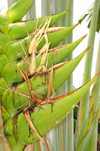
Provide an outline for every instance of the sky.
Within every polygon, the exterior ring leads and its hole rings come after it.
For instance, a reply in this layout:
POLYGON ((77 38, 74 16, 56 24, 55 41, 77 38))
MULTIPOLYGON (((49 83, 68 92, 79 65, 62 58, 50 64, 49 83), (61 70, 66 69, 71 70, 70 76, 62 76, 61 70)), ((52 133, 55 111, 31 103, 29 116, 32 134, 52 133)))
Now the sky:
MULTIPOLYGON (((74 58, 80 54, 87 46, 89 31, 87 27, 87 24, 85 20, 84 22, 75 29, 73 33, 73 41, 75 41, 86 34, 88 34, 84 41, 79 45, 73 53, 73 58, 74 58)), ((90 6, 94 1, 92 0, 74 0, 74 10, 73 17, 74 21, 73 19, 73 24, 77 23, 79 19, 82 15, 90 6)), ((84 67, 85 58, 84 58, 75 70, 73 74, 73 86, 76 88, 80 87, 82 84, 83 79, 84 67)), ((93 62, 92 77, 94 76, 95 72, 95 61, 97 57, 97 52, 96 54, 98 47, 99 37, 100 35, 98 34, 96 34, 94 50, 95 54, 94 52, 93 62)), ((0 0, 0 11, 1 11, 0 13, 2 13, 6 12, 7 6, 7 0, 0 0)), ((37 8, 36 6, 37 14, 36 12, 37 17, 40 17, 41 16, 41 0, 37 0, 35 1, 37 8), (39 9, 40 11, 38 11, 39 9)), ((62 1, 63 3, 63 0, 62 1)))

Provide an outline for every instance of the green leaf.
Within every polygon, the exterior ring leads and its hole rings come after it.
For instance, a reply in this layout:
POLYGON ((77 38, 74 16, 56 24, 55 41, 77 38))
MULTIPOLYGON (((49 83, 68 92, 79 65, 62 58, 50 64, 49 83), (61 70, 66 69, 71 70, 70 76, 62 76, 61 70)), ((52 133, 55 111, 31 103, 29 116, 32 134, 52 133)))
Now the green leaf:
MULTIPOLYGON (((95 132, 97 132, 95 130, 97 127, 98 113, 100 109, 100 106, 99 106, 97 111, 98 112, 94 113, 93 107, 88 118, 83 127, 82 131, 78 140, 77 147, 77 149, 75 150, 79 151, 83 151, 86 150, 87 151, 94 150, 92 151, 96 150, 96 146, 93 147, 91 144, 92 143, 94 143, 94 141, 90 139, 94 137, 92 136, 95 136, 95 132)), ((97 135, 96 138, 94 139, 97 139, 97 135)))
MULTIPOLYGON (((88 15, 88 19, 87 19, 89 23, 88 24, 88 28, 90 28, 91 21, 92 15, 94 4, 94 2, 89 9, 83 14, 79 21, 81 23, 88 15)), ((97 24, 96 31, 99 32, 100 28, 100 8, 99 6, 99 11, 97 24)))

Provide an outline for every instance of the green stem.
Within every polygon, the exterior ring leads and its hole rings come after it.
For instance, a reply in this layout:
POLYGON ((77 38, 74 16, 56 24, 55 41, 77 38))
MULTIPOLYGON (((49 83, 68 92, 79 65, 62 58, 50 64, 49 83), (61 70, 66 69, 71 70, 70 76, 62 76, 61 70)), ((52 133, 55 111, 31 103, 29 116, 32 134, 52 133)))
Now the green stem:
MULTIPOLYGON (((67 126, 66 123, 66 117, 62 122, 62 126, 61 128, 61 123, 58 124, 55 128, 55 136, 56 140, 55 144, 56 150, 62 150, 63 149, 65 151, 67 147, 66 144, 67 135, 65 134, 67 134, 66 129, 67 131, 66 126, 67 126), (63 132, 63 133, 60 132, 64 131, 63 132), (64 136, 61 135, 62 133, 63 135, 64 136), (63 136, 63 140, 62 138, 63 136)), ((66 0, 63 0, 63 2, 60 0, 55 0, 55 13, 56 13, 60 12, 66 9, 66 0)), ((58 95, 66 93, 66 82, 58 91, 57 95, 58 95)), ((58 23, 57 22, 56 26, 65 26, 66 25, 65 22, 65 18, 63 18, 65 17, 61 18, 60 22, 59 20, 58 23)))
POLYGON ((15 2, 18 0, 8 0, 8 8, 15 2))
MULTIPOLYGON (((74 125, 73 115, 73 111, 67 116, 68 130, 67 128, 68 132, 67 130, 68 139, 67 137, 68 142, 67 147, 68 151, 73 151, 74 149, 74 134, 73 136, 74 132, 74 128, 73 123, 74 125)), ((66 25, 69 26, 71 26, 73 23, 73 0, 67 0, 67 8, 70 9, 70 10, 67 17, 67 21, 66 25)), ((69 93, 72 89, 72 75, 68 78, 67 83, 67 90, 69 93)), ((71 32, 66 39, 67 43, 68 43, 72 42, 72 36, 73 36, 71 32)), ((72 59, 72 55, 71 53, 68 57, 68 60, 71 60, 72 59)))
MULTIPOLYGON (((98 78, 98 79, 95 83, 91 94, 92 96, 93 94, 93 99, 91 95, 91 101, 90 107, 91 109, 93 104, 94 106, 94 112, 96 112, 98 107, 99 102, 99 98, 100 84, 100 78, 98 78)), ((96 73, 100 72, 100 42, 99 40, 99 45, 97 57, 96 68, 95 74, 98 74, 96 73)))
MULTIPOLYGON (((91 103, 90 106, 91 104, 90 108, 91 106, 90 110, 94 105, 94 113, 96 113, 99 105, 99 98, 100 84, 100 78, 98 78, 94 85, 91 96, 91 103)), ((98 124, 98 120, 96 123, 96 127, 94 129, 92 137, 91 136, 90 150, 96 151, 97 149, 97 136, 98 124)), ((100 42, 99 40, 99 45, 98 54, 96 66, 96 73, 100 72, 100 42)))
MULTIPOLYGON (((66 118, 64 119, 62 123, 63 123, 63 131, 64 149, 66 151, 68 149, 70 151, 74 150, 73 149, 73 145, 74 147, 73 142, 73 112, 71 112, 67 118, 67 121, 66 118), (66 139, 67 141, 69 143, 66 143, 66 139)), ((57 24, 57 26, 70 26, 72 25, 73 15, 73 0, 69 1, 71 0, 63 0, 63 2, 60 0, 55 0, 55 2, 56 14, 58 11, 62 11, 66 9, 66 8, 71 10, 70 11, 69 13, 68 11, 68 15, 64 16, 57 24)), ((66 93, 66 89, 67 89, 69 93, 71 91, 72 83, 72 75, 68 80, 68 84, 66 88, 66 81, 62 88, 62 93, 66 93)), ((63 43, 68 43, 72 42, 72 32, 68 37, 68 38, 63 41, 63 43)), ((68 58, 69 61, 72 57, 72 56, 71 54, 68 58)), ((60 137, 58 141, 60 142, 61 140, 61 139, 60 137)), ((57 141, 56 145, 57 147, 58 143, 57 141)), ((57 128, 57 130, 59 126, 60 129, 60 127, 59 125, 57 128)), ((60 144, 59 147, 60 149, 60 144)))
POLYGON ((29 11, 30 17, 30 19, 36 18, 36 14, 35 7, 35 1, 34 4, 33 2, 29 11))
POLYGON ((51 8, 50 4, 50 0, 42 0, 42 16, 50 15, 50 6, 51 8))
MULTIPOLYGON (((83 84, 85 84, 88 80, 89 82, 89 80, 91 76, 92 60, 93 53, 94 43, 95 34, 97 22, 99 9, 99 2, 100 2, 99 0, 95 0, 93 11, 91 22, 89 35, 88 44, 91 47, 88 53, 87 54, 85 64, 84 76, 83 80, 83 84)), ((89 91, 82 99, 81 104, 80 102, 80 107, 79 122, 78 135, 79 137, 79 133, 80 134, 84 123, 88 116, 89 104, 89 91)))
POLYGON ((40 143, 39 141, 35 143, 34 142, 33 151, 41 151, 40 148, 41 148, 40 143))
MULTIPOLYGON (((46 16, 51 14, 51 7, 52 7, 52 4, 50 3, 50 0, 42 0, 41 6, 42 5, 42 16, 46 16), (51 5, 50 4, 51 4, 51 5)), ((46 146, 45 145, 42 145, 42 149, 43 151, 47 151, 46 146)), ((48 137, 50 137, 48 136, 48 137)))

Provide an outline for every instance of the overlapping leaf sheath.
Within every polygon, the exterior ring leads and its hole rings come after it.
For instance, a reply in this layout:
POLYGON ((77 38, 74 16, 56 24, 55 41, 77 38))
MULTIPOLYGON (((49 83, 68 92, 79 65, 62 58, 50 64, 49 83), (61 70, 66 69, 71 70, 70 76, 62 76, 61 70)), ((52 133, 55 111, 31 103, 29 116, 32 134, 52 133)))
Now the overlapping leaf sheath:
POLYGON ((46 21, 50 19, 51 21, 49 27, 51 27, 62 17, 69 11, 67 10, 63 12, 55 15, 47 16, 39 18, 36 19, 23 22, 21 21, 17 23, 9 24, 8 27, 7 34, 11 40, 24 38, 29 34, 36 30, 37 29, 41 26, 42 27, 46 21))
MULTIPOLYGON (((54 75, 52 81, 52 87, 53 87, 55 91, 63 84, 73 71, 83 57, 87 51, 87 48, 81 55, 74 59, 66 63, 65 63, 58 68, 56 67, 58 69, 54 69, 54 75)), ((18 111, 19 113, 19 107, 21 110, 20 106, 25 105, 25 106, 28 105, 27 103, 29 99, 28 97, 22 96, 20 94, 20 98, 18 94, 12 92, 8 92, 8 90, 3 93, 2 102, 3 106, 7 109, 8 112, 11 117, 17 114, 18 111), (10 103, 10 107, 9 105, 10 103), (11 101, 12 100, 14 101, 11 101), (25 104, 26 102, 26 105, 25 104)), ((30 78, 30 81, 32 85, 32 86, 36 92, 40 94, 41 96, 45 98, 47 95, 48 91, 48 87, 50 72, 47 71, 43 73, 36 76, 32 76, 34 77, 30 78)), ((18 93, 23 93, 23 92, 29 95, 29 91, 26 82, 20 84, 15 88, 12 87, 13 91, 17 92, 18 93)))
MULTIPOLYGON (((50 104, 44 105, 43 104, 42 109, 38 108, 39 107, 35 108, 33 113, 31 113, 31 119, 33 122, 40 135, 43 136, 49 131, 60 121, 70 112, 79 101, 82 96, 86 93, 93 82, 97 79, 98 75, 97 75, 85 85, 82 87, 76 90, 75 91, 68 94, 65 94, 64 96, 56 98, 56 99, 54 98, 55 102, 56 101, 53 107, 53 112, 52 112, 50 104)), ((15 145, 15 143, 17 147, 17 151, 19 149, 21 151, 24 146, 23 147, 23 143, 28 144, 32 143, 38 139, 34 133, 30 130, 27 122, 23 113, 20 114, 13 118, 8 120, 7 121, 5 124, 5 133, 8 139, 8 140, 12 142, 13 139, 13 145, 11 142, 12 149, 15 150, 16 150, 15 145), (17 123, 16 124, 16 125, 13 124, 17 123), (23 126, 24 124, 24 128, 23 126)))
MULTIPOLYGON (((1 74, 5 79, 7 82, 8 83, 10 84, 14 82, 18 82, 22 81, 22 77, 20 73, 19 74, 19 69, 22 69, 25 65, 25 63, 23 59, 22 60, 18 62, 19 61, 15 61, 7 63, 5 55, 2 56, 1 54, 1 58, 0 61, 2 66, 1 67, 1 74), (3 60, 5 61, 2 61, 3 60)), ((81 38, 75 42, 71 44, 58 47, 51 49, 49 51, 47 55, 47 57, 46 61, 44 65, 48 64, 47 65, 47 68, 51 67, 53 63, 53 65, 55 65, 64 61, 65 61, 66 57, 77 47, 77 45, 85 38, 83 37, 81 38)), ((38 56, 36 58, 36 68, 38 68, 40 64, 42 57, 42 55, 38 56)))
POLYGON ((9 21, 9 17, 6 15, 1 15, 0 13, 0 31, 2 32, 6 32, 9 37, 9 39, 18 39, 23 38, 27 36, 27 34, 29 34, 41 26, 42 27, 46 20, 52 19, 51 20, 49 27, 50 25, 50 27, 54 25, 60 18, 68 12, 68 10, 67 10, 63 12, 55 15, 47 16, 43 17, 28 21, 22 22, 24 21, 20 21, 16 23, 10 23, 9 21))
MULTIPOLYGON (((28 49, 31 41, 34 36, 34 33, 32 37, 32 35, 27 37, 24 39, 16 41, 11 41, 7 43, 3 49, 2 53, 3 53, 7 56, 10 61, 15 60, 23 56, 24 55, 26 54, 24 53, 28 53, 28 49)), ((50 43, 50 48, 53 48, 55 46, 65 38, 77 25, 73 25, 72 27, 64 27, 56 28, 58 27, 52 28, 51 29, 52 32, 48 32, 47 34, 48 36, 48 40, 50 43)), ((44 38, 43 38, 39 44, 38 47, 38 52, 41 49, 46 42, 44 38)))
POLYGON ((61 96, 57 98, 50 99, 51 94, 59 88, 66 80, 71 74, 84 56, 89 48, 88 48, 76 58, 68 62, 63 63, 68 55, 69 55, 84 38, 85 36, 73 43, 68 45, 61 46, 53 48, 58 44, 78 25, 76 24, 70 27, 58 27, 48 28, 55 24, 67 11, 61 13, 56 15, 44 17, 37 19, 29 21, 22 22, 21 19, 26 13, 32 4, 33 0, 19 0, 9 8, 5 15, 0 15, 0 96, 2 104, 2 115, 4 123, 4 131, 13 151, 23 151, 25 145, 35 142, 39 139, 36 135, 30 128, 28 124, 24 115, 26 111, 30 112, 31 118, 34 125, 40 136, 43 136, 50 130, 70 112, 79 101, 82 96, 87 92, 92 83, 96 80, 99 75, 97 75, 84 86, 71 93, 61 96), (35 55, 36 65, 35 72, 31 74, 28 69, 29 69, 30 63, 29 65, 24 62, 22 58, 27 56, 30 62, 32 59, 32 54, 29 54, 29 47, 31 42, 37 33, 43 27, 47 20, 50 21, 47 30, 42 33, 42 39, 36 46, 36 50, 35 55), (43 46, 48 42, 51 48, 48 52, 47 57, 43 65, 45 68, 45 70, 37 70, 41 65, 40 63, 43 57, 43 54, 39 55, 43 46), (25 77, 25 78, 22 77, 21 70, 25 77), (23 69, 25 66, 26 70, 23 69), (30 92, 30 87, 32 88, 30 92))

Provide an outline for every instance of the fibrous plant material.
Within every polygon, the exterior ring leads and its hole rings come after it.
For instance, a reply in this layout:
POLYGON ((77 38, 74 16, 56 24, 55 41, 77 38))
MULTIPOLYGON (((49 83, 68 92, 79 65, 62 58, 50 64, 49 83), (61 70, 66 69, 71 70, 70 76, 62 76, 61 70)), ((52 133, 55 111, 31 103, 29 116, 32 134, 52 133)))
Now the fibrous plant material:
POLYGON ((0 71, 1 76, 0 81, 0 96, 2 104, 2 114, 4 126, 4 133, 8 140, 13 151, 23 151, 26 145, 30 144, 39 140, 40 140, 44 143, 42 137, 46 135, 49 131, 69 113, 79 101, 82 96, 86 93, 93 82, 98 78, 99 74, 98 74, 91 80, 86 84, 80 88, 72 92, 65 94, 61 96, 55 97, 55 92, 66 80, 71 74, 89 49, 89 47, 84 50, 78 57, 68 62, 63 62, 66 58, 73 50, 85 37, 85 35, 77 41, 71 44, 54 48, 57 44, 65 38, 77 25, 77 24, 70 27, 58 27, 48 28, 51 26, 60 18, 67 12, 65 11, 57 15, 47 17, 32 21, 32 23, 35 21, 35 28, 33 28, 33 24, 30 28, 31 21, 25 22, 15 23, 11 24, 11 22, 15 22, 21 19, 25 14, 31 5, 33 0, 27 1, 19 0, 13 5, 8 10, 5 16, 0 15, 3 21, 0 22, 0 29, 2 33, 0 33, 1 42, 0 46, 0 50, 2 53, 0 57, 1 62, 0 71), (17 34, 17 31, 22 30, 23 26, 24 32, 20 35, 17 34), (15 72, 12 72, 13 76, 8 74, 7 67, 9 71, 11 69, 15 72), (13 68, 10 68, 9 64, 13 66, 13 68), (16 31, 13 36, 13 30, 16 31), (20 6, 24 3, 24 7, 20 6), (51 98, 51 94, 53 94, 53 98, 51 98), (56 61, 56 59, 58 52, 58 57, 56 61), (39 21, 39 26, 37 25, 39 21), (7 73, 7 76, 4 74, 7 73), (5 24, 2 23, 5 22, 5 24))

